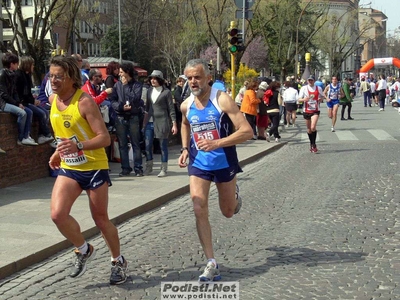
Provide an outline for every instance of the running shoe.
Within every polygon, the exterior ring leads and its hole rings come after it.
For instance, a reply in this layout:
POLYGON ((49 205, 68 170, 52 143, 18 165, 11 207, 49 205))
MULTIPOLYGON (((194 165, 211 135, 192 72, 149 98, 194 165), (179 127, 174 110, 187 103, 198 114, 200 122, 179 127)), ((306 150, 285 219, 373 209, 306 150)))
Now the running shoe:
POLYGON ((313 153, 317 153, 318 151, 317 147, 315 146, 317 145, 312 145, 310 151, 313 153))
POLYGON ((128 264, 124 257, 122 256, 124 262, 122 263, 119 261, 113 261, 112 263, 110 280, 110 284, 113 285, 118 285, 123 283, 127 280, 127 276, 126 273, 128 270, 128 264))
POLYGON ((237 202, 238 202, 236 207, 235 210, 234 214, 237 214, 240 210, 242 206, 242 199, 239 194, 239 187, 236 183, 236 194, 235 192, 237 202))
POLYGON ((92 245, 88 244, 88 249, 86 254, 81 254, 76 248, 74 252, 75 254, 75 261, 73 269, 71 273, 70 272, 70 277, 74 278, 79 277, 84 274, 87 268, 87 263, 92 260, 95 256, 96 255, 96 251, 94 247, 92 245))
POLYGON ((333 127, 331 127, 331 132, 335 132, 335 128, 333 127))
POLYGON ((269 133, 266 133, 265 137, 266 135, 266 141, 269 142, 270 142, 270 137, 269 133))
POLYGON ((221 280, 221 277, 218 265, 216 265, 211 261, 209 261, 206 266, 204 271, 199 277, 199 281, 203 282, 212 281, 217 281, 221 280))
POLYGON ((280 142, 280 138, 275 138, 275 142, 278 143, 280 142))

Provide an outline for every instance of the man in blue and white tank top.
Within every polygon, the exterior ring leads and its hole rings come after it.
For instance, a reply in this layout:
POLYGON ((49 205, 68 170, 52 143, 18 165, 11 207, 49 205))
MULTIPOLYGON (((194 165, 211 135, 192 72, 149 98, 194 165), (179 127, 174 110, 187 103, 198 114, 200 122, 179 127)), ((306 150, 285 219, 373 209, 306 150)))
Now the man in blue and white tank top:
POLYGON ((327 100, 328 113, 328 117, 332 120, 332 124, 331 131, 335 133, 335 126, 337 118, 337 113, 339 105, 339 101, 340 89, 341 88, 340 83, 338 83, 337 77, 333 75, 332 79, 331 84, 327 85, 324 91, 325 96, 327 100))
POLYGON ((205 270, 199 277, 199 281, 216 281, 222 279, 215 259, 212 242, 211 228, 208 217, 208 199, 211 182, 215 182, 219 195, 219 206, 224 216, 229 218, 240 211, 241 200, 236 182, 236 174, 242 171, 239 165, 235 145, 252 138, 253 132, 251 127, 229 95, 209 86, 211 75, 206 61, 199 59, 194 59, 187 63, 184 73, 188 79, 191 95, 181 104, 182 120, 182 126, 181 130, 182 142, 181 156, 178 163, 181 168, 187 167, 190 179, 190 190, 196 221, 198 235, 205 254, 208 260, 205 270), (189 164, 185 163, 189 157, 189 164))

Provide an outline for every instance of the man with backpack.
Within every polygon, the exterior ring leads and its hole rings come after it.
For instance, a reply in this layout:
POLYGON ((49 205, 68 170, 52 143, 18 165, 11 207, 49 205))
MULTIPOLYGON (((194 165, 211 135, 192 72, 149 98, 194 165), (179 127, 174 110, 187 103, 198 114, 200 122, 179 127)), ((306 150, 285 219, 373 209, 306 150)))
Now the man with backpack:
POLYGON ((364 97, 364 107, 367 107, 367 103, 371 108, 371 87, 369 83, 365 80, 365 77, 362 77, 361 80, 360 89, 360 93, 362 93, 364 97))
POLYGON ((340 83, 338 83, 337 77, 333 76, 331 80, 331 83, 325 87, 324 94, 327 100, 328 113, 328 117, 332 120, 332 124, 331 131, 335 133, 335 126, 337 118, 337 113, 339 105, 339 96, 341 87, 340 83))
POLYGON ((344 120, 355 120, 351 117, 351 112, 353 99, 352 98, 350 92, 350 85, 349 78, 345 78, 344 80, 341 88, 343 91, 340 96, 340 105, 342 105, 341 114, 341 118, 342 122, 344 120), (344 117, 344 115, 346 107, 348 107, 348 118, 346 119, 344 117))

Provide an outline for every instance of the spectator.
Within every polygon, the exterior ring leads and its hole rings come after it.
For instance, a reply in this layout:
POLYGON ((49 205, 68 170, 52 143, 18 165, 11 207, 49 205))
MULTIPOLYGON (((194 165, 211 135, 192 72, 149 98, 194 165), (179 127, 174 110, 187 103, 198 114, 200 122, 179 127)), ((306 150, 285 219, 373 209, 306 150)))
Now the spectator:
POLYGON ((102 91, 101 92, 100 87, 102 83, 102 75, 99 69, 95 68, 97 69, 91 69, 88 75, 89 79, 84 85, 83 84, 82 90, 89 94, 94 100, 98 106, 99 105, 102 104, 104 100, 106 100, 108 96, 112 93, 113 88, 106 88, 106 90, 102 91))
POLYGON ((48 74, 49 76, 48 72, 44 77, 41 84, 39 94, 37 100, 41 101, 40 102, 40 106, 45 109, 49 111, 51 107, 48 99, 49 97, 53 92, 52 90, 50 81, 48 79, 48 74))
POLYGON ((291 124, 294 128, 295 127, 296 115, 297 107, 298 95, 298 91, 294 88, 298 85, 297 84, 291 81, 286 81, 284 85, 286 86, 286 90, 284 91, 283 96, 282 95, 284 105, 286 109, 286 118, 287 126, 288 128, 291 124))
POLYGON ((112 93, 113 88, 107 88, 103 91, 101 91, 101 87, 103 82, 102 79, 102 74, 99 69, 95 68, 90 70, 89 75, 89 79, 82 88, 82 90, 89 94, 93 98, 97 105, 99 105, 104 121, 108 127, 114 124, 114 113, 111 104, 111 102, 107 100, 108 96, 112 93))
POLYGON ((107 76, 105 82, 105 84, 106 88, 110 88, 114 87, 115 83, 118 82, 119 78, 119 73, 120 65, 118 62, 112 61, 107 65, 106 72, 107 76))
POLYGON ((248 88, 245 92, 240 111, 244 113, 246 118, 253 130, 253 140, 257 140, 256 122, 257 110, 258 106, 261 101, 256 97, 256 91, 258 87, 258 82, 256 78, 252 78, 249 83, 248 88))
POLYGON ((350 87, 349 78, 345 78, 342 85, 343 93, 344 91, 344 95, 341 99, 340 97, 340 105, 342 105, 341 114, 341 120, 354 120, 351 116, 352 102, 353 100, 350 93, 350 87), (348 119, 345 119, 344 116, 346 107, 348 107, 348 119))
POLYGON ((212 87, 222 91, 225 92, 226 92, 226 89, 222 74, 217 74, 216 77, 215 81, 212 85, 212 87))
POLYGON ((117 115, 115 122, 116 132, 118 140, 121 160, 122 171, 118 176, 129 176, 132 171, 132 169, 129 163, 129 154, 128 137, 129 135, 131 146, 133 147, 134 165, 134 170, 137 177, 143 176, 142 158, 140 146, 140 123, 143 117, 144 107, 144 101, 141 99, 142 95, 142 84, 134 79, 135 73, 133 64, 127 62, 120 65, 120 76, 121 80, 116 83, 109 98, 113 108, 117 115))
POLYGON ((384 111, 385 106, 386 94, 387 87, 386 76, 383 74, 380 75, 380 80, 378 81, 376 90, 377 92, 380 107, 379 111, 384 111))
POLYGON ((257 97, 260 101, 258 108, 258 112, 256 121, 257 129, 257 135, 258 133, 257 139, 260 140, 266 140, 265 133, 265 131, 268 126, 268 122, 269 118, 267 112, 267 107, 263 101, 262 101, 264 94, 268 87, 268 83, 264 81, 262 81, 259 86, 256 95, 257 97))
POLYGON ((82 66, 81 70, 83 83, 84 84, 89 80, 90 64, 88 61, 89 60, 84 59, 83 61, 82 59, 82 66))
POLYGON ((82 70, 82 66, 83 62, 82 58, 80 54, 72 54, 71 56, 75 58, 77 61, 78 66, 81 72, 81 73, 82 87, 88 78, 84 71, 82 70))
POLYGON ((244 94, 247 88, 249 82, 247 81, 245 81, 243 87, 241 87, 238 93, 235 98, 235 101, 237 105, 239 108, 239 110, 244 96, 244 94))
POLYGON ((15 77, 15 71, 17 70, 19 63, 19 58, 15 54, 9 53, 5 53, 2 58, 2 63, 4 68, 0 71, 0 109, 1 111, 13 114, 17 116, 18 134, 17 145, 39 145, 30 137, 30 133, 32 118, 32 112, 30 109, 26 109, 20 101, 16 90, 15 77))
POLYGON ((361 80, 360 89, 359 87, 359 92, 363 94, 364 98, 364 107, 367 107, 368 104, 370 108, 371 106, 371 87, 369 83, 365 80, 365 77, 362 77, 361 80))
POLYGON ((280 142, 281 137, 278 130, 279 129, 280 113, 280 107, 282 104, 282 98, 279 91, 281 86, 279 82, 277 81, 272 81, 267 90, 268 93, 269 89, 272 92, 270 97, 269 102, 267 109, 267 112, 271 122, 271 127, 269 131, 266 136, 267 141, 270 141, 270 137, 273 135, 275 139, 276 142, 280 142))
POLYGON ((20 62, 19 69, 15 71, 16 79, 16 85, 19 99, 25 108, 25 110, 30 109, 35 117, 37 118, 39 123, 38 138, 38 143, 43 144, 54 140, 50 130, 49 123, 49 111, 44 108, 40 106, 40 101, 35 98, 32 94, 32 90, 33 86, 32 81, 32 74, 34 67, 34 61, 32 57, 27 56, 23 56, 20 62))
POLYGON ((180 106, 184 99, 183 100, 182 95, 183 87, 186 81, 186 76, 184 75, 180 75, 177 80, 174 92, 174 100, 175 110, 178 127, 180 126, 182 119, 182 115, 180 110, 180 106))
POLYGON ((171 91, 164 86, 163 72, 155 69, 149 77, 152 85, 147 92, 146 109, 145 108, 146 114, 143 127, 145 130, 146 158, 146 175, 151 174, 153 167, 153 158, 152 154, 153 150, 153 142, 154 138, 159 139, 161 148, 161 170, 157 177, 164 177, 167 175, 168 165, 168 139, 170 131, 174 135, 178 133, 175 111, 173 104, 171 91), (170 124, 172 120, 172 129, 170 124))

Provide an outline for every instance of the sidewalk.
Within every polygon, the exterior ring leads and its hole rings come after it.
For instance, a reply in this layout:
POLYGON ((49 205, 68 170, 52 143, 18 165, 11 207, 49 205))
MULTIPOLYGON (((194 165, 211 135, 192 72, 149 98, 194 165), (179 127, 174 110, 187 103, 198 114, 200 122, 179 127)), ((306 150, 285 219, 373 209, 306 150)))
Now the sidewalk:
MULTIPOLYGON (((52 188, 55 178, 49 177, 6 188, 0 190, 0 280, 31 265, 41 261, 71 246, 59 232, 50 218, 50 201, 52 188)), ((189 191, 189 180, 186 169, 179 168, 177 161, 180 154, 180 146, 169 147, 169 165, 168 176, 164 178, 157 178, 160 166, 160 155, 155 155, 154 160, 155 164, 153 174, 145 177, 117 177, 120 170, 120 163, 110 163, 112 186, 109 191, 109 217, 116 225, 130 218, 155 208, 189 191)), ((273 151, 282 147, 285 143, 258 141, 247 141, 247 142, 238 146, 237 150, 241 166, 248 164, 273 151)), ((75 203, 71 213, 80 224, 82 232, 88 238, 98 233, 90 214, 86 193, 82 193, 75 203)))

